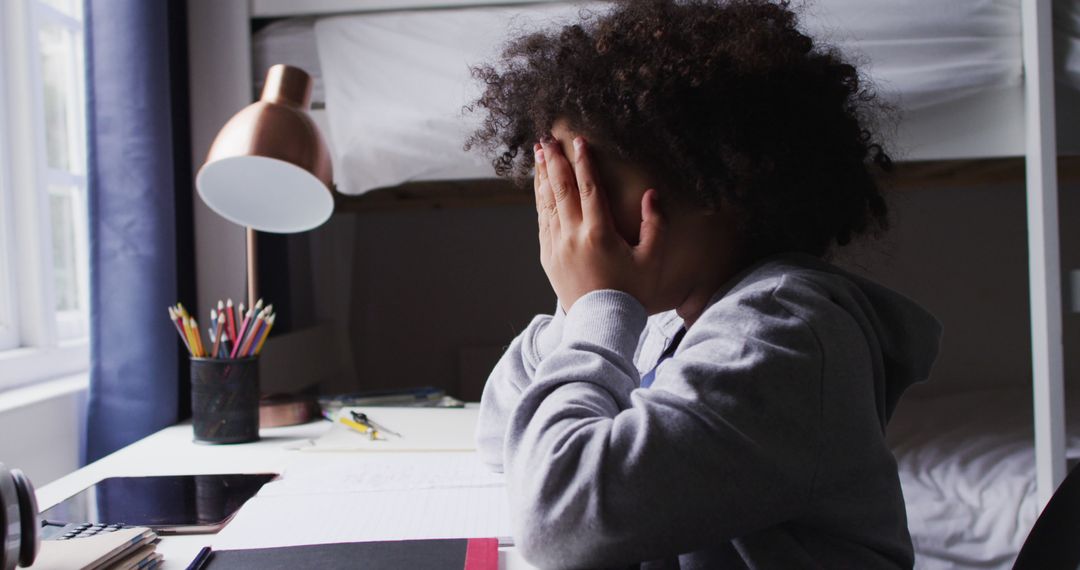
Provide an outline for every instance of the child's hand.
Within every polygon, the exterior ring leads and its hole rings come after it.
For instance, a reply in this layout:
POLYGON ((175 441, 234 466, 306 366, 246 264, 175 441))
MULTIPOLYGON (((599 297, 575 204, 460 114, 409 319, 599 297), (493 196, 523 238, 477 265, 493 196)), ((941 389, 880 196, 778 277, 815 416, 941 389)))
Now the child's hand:
POLYGON ((656 204, 656 190, 646 190, 642 198, 642 221, 638 246, 631 246, 617 232, 602 189, 598 186, 597 179, 584 139, 574 138, 576 159, 573 167, 556 143, 536 144, 536 174, 534 183, 537 203, 541 262, 564 310, 568 310, 583 295, 595 290, 612 289, 630 293, 649 310, 657 296, 661 275, 661 259, 664 225, 656 204))

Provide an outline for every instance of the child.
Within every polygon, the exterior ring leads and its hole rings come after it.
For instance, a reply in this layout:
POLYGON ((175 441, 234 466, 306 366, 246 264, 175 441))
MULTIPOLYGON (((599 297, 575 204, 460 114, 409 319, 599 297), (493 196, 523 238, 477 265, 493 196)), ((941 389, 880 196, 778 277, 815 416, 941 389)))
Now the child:
POLYGON ((941 325, 910 299, 825 262, 829 249, 886 226, 887 209, 872 170, 889 168, 889 159, 868 129, 874 100, 852 66, 796 29, 796 17, 786 4, 759 0, 703 1, 637 0, 618 4, 554 32, 529 34, 510 43, 499 62, 473 70, 487 87, 476 105, 486 111, 485 122, 469 143, 495 152, 497 173, 519 178, 534 170, 541 262, 559 300, 555 316, 538 316, 508 348, 484 388, 477 438, 483 460, 506 473, 516 543, 528 560, 542 567, 590 567, 640 564, 642 568, 910 568, 914 561, 896 465, 883 437, 886 424, 904 389, 928 376, 937 352, 941 325))

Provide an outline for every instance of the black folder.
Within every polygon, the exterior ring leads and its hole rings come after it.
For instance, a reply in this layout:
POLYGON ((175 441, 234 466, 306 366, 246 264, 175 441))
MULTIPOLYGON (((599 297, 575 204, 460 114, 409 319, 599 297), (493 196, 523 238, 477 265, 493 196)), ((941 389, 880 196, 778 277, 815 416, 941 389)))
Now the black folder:
POLYGON ((296 568, 390 570, 410 569, 423 570, 479 570, 498 569, 498 539, 433 539, 418 540, 321 544, 257 549, 214 551, 204 567, 211 570, 260 570, 280 568, 296 568))

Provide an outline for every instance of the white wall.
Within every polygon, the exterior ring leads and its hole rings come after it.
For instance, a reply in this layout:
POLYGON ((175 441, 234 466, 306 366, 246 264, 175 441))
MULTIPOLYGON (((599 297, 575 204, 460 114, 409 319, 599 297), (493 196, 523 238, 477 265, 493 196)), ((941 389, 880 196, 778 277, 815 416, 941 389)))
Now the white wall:
MULTIPOLYGON (((207 155, 211 144, 222 126, 238 111, 253 101, 250 73, 251 69, 248 1, 188 0, 187 5, 191 132, 193 180, 207 155)), ((193 306, 201 319, 206 319, 218 299, 235 298, 238 302, 246 296, 246 268, 245 229, 217 215, 193 192, 194 207, 196 284, 198 301, 193 306)), ((192 300, 181 300, 191 307, 192 300)))

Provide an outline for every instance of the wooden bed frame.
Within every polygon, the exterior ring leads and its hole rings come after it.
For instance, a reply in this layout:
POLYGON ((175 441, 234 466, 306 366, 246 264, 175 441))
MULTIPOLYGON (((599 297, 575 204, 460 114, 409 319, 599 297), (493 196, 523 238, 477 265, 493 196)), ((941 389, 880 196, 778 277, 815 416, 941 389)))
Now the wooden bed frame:
MULTIPOLYGON (((909 114, 896 135, 905 158, 895 182, 898 187, 947 183, 965 185, 1007 180, 1024 181, 1027 191, 1027 207, 1035 446, 1039 505, 1044 505, 1065 475, 1065 427, 1061 278, 1058 221, 1058 145, 1056 123, 1073 124, 1080 105, 1080 95, 1060 92, 1056 96, 1068 98, 1060 118, 1056 114, 1050 0, 1022 0, 1023 85, 909 114)), ((188 0, 189 29, 201 39, 188 47, 191 80, 193 157, 203 158, 215 133, 234 111, 251 102, 251 19, 384 11, 427 10, 482 6, 544 3, 531 0, 258 0, 227 2, 217 0, 188 0)), ((496 180, 406 184, 356 197, 337 197, 340 211, 360 211, 385 208, 420 208, 532 203, 531 194, 496 180)), ((198 286, 200 299, 212 298, 208 291, 244 290, 243 273, 228 270, 244 263, 243 230, 215 216, 196 200, 198 286)), ((1080 178, 1080 159, 1070 158, 1061 160, 1061 177, 1072 180, 1080 178)), ((1080 150, 1080 134, 1069 129, 1062 138, 1063 148, 1080 150)))
MULTIPOLYGON (((335 212, 360 212, 380 210, 393 210, 459 208, 510 205, 530 205, 534 203, 532 188, 520 188, 508 181, 496 179, 413 182, 392 187, 378 189, 354 197, 335 193, 335 212)), ((909 161, 896 163, 894 172, 883 181, 889 191, 900 192, 922 188, 951 188, 974 187, 996 184, 1025 184, 1025 160, 1021 157, 926 161, 909 161)), ((1058 157, 1057 166, 1059 183, 1080 183, 1080 155, 1058 157)))

